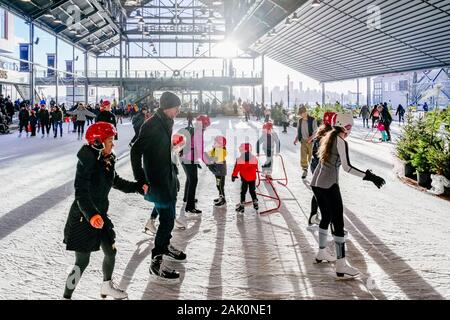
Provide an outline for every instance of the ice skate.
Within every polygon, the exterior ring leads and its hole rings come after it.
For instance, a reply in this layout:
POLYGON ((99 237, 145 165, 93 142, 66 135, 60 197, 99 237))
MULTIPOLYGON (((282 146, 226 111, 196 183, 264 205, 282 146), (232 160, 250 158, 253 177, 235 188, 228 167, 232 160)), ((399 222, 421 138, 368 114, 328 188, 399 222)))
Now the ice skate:
POLYGON ((156 218, 150 218, 147 223, 144 229, 144 233, 149 234, 149 235, 156 234, 157 230, 156 222, 156 218))
POLYGON ((346 257, 339 259, 336 260, 336 276, 338 280, 352 279, 359 275, 360 274, 359 270, 346 263, 346 257))
POLYGON ((302 175, 302 179, 305 179, 307 176, 307 171, 308 170, 304 169, 302 175))
POLYGON ((153 258, 149 270, 152 279, 157 282, 163 283, 178 284, 180 281, 179 277, 180 277, 179 273, 175 270, 171 270, 164 266, 162 258, 162 255, 158 255, 153 258))
POLYGON ((100 294, 103 299, 104 299, 108 296, 118 300, 126 299, 128 298, 128 294, 123 290, 117 287, 117 285, 111 280, 107 281, 103 281, 100 294))
POLYGON ((241 203, 237 205, 235 210, 239 216, 239 213, 241 216, 244 212, 244 205, 241 203))
POLYGON ((186 262, 186 254, 180 250, 179 250, 175 248, 171 245, 169 245, 167 249, 168 249, 167 253, 164 254, 164 259, 169 261, 178 262, 186 262))
POLYGON ((334 262, 336 261, 336 257, 334 252, 328 247, 322 249, 321 250, 320 248, 315 258, 315 263, 330 262, 334 262))
POLYGON ((194 209, 187 210, 185 211, 187 219, 188 218, 195 218, 193 219, 201 218, 201 215, 202 211, 194 208, 194 209))
POLYGON ((224 197, 222 197, 221 196, 220 201, 214 203, 215 206, 217 207, 221 207, 225 205, 226 205, 226 201, 224 197))
POLYGON ((259 209, 258 200, 256 199, 254 200, 253 201, 253 206, 256 211, 260 210, 259 209))

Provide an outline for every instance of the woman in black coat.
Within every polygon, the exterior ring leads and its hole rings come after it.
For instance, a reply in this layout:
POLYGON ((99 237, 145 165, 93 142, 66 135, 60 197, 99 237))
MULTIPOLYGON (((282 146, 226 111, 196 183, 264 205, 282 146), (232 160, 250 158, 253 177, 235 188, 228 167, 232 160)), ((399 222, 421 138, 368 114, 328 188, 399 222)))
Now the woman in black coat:
MULTIPOLYGON (((114 127, 117 127, 116 116, 111 111, 111 105, 109 101, 105 99, 102 104, 100 108, 100 112, 97 116, 95 120, 95 122, 105 122, 110 123, 114 125, 114 127)), ((116 133, 115 140, 118 140, 118 136, 116 133)))
POLYGON ((115 262, 116 251, 114 226, 107 213, 109 205, 108 195, 112 187, 127 193, 140 192, 137 183, 128 181, 119 177, 115 170, 115 164, 116 158, 112 150, 114 146, 113 139, 116 133, 114 126, 104 122, 99 122, 90 126, 85 134, 89 145, 84 145, 77 154, 78 160, 75 182, 75 199, 71 207, 64 231, 64 241, 67 250, 74 251, 76 259, 74 268, 67 279, 63 298, 70 299, 75 288, 89 262, 91 252, 96 251, 101 247, 104 253, 103 270, 103 283, 101 290, 101 297, 111 296, 116 299, 122 299, 127 298, 127 293, 115 286, 111 280, 115 262))

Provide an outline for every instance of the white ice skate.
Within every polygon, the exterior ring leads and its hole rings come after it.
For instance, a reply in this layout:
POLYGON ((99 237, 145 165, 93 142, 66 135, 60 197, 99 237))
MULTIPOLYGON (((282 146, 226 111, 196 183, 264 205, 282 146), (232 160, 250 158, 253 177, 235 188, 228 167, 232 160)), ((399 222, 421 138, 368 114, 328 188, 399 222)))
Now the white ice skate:
POLYGON ((184 219, 180 217, 175 219, 175 226, 177 229, 184 230, 188 227, 187 226, 185 219, 184 219))
POLYGON ((319 250, 315 258, 315 263, 330 262, 334 262, 336 261, 336 257, 333 251, 328 247, 327 247, 323 249, 319 249, 319 250))
POLYGON ((128 294, 123 290, 119 288, 118 288, 116 284, 114 284, 112 280, 108 280, 110 281, 103 281, 100 294, 103 299, 104 299, 108 296, 112 297, 112 298, 120 300, 128 298, 128 294))
POLYGON ((359 270, 346 263, 346 258, 336 259, 336 275, 338 280, 352 279, 359 275, 360 274, 359 270))
POLYGON ((156 221, 158 219, 154 218, 150 218, 147 223, 144 230, 144 233, 149 234, 149 235, 156 234, 157 230, 156 221))

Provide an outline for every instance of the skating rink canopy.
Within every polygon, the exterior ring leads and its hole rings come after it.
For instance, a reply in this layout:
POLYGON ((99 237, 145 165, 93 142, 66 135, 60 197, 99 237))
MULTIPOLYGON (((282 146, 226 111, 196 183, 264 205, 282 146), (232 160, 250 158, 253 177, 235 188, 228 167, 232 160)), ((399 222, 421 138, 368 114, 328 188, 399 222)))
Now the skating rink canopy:
POLYGON ((450 66, 450 0, 393 0, 383 1, 325 0, 320 2, 320 6, 313 6, 311 0, 304 4, 285 20, 249 47, 254 50, 288 66, 321 82, 326 82, 378 75, 382 74, 450 66))

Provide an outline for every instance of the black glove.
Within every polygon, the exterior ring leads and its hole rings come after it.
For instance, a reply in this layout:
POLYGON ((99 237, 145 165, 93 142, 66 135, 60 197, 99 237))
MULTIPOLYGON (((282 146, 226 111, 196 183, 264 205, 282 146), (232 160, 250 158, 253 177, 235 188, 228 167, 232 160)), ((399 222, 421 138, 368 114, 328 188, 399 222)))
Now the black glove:
POLYGON ((202 169, 201 165, 199 164, 197 164, 198 169, 202 169))
POLYGON ((365 178, 364 176, 363 180, 367 180, 373 182, 379 189, 386 183, 384 179, 374 174, 373 174, 371 170, 367 170, 366 173, 365 178))
POLYGON ((235 181, 237 178, 238 177, 232 176, 232 182, 236 182, 235 181))

